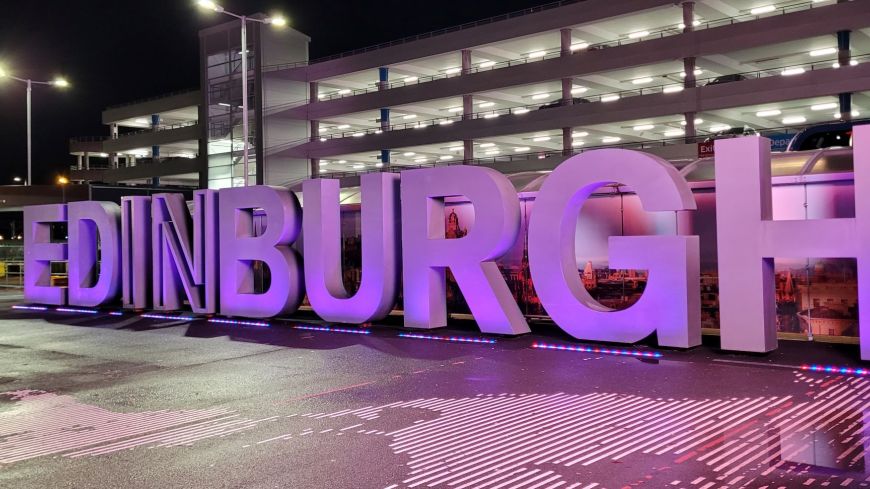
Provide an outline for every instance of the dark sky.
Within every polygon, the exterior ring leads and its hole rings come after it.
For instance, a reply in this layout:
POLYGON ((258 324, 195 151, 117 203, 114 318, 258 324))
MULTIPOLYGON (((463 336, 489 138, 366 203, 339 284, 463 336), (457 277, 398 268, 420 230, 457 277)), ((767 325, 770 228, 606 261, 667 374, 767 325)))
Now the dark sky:
MULTIPOLYGON (((229 18, 205 13, 190 0, 3 0, 3 13, 0 17, 0 61, 7 71, 23 78, 47 80, 58 74, 66 76, 74 86, 64 92, 51 87, 35 87, 33 95, 33 145, 34 183, 50 183, 75 160, 68 153, 68 139, 74 136, 105 135, 108 129, 100 124, 101 112, 107 106, 178 90, 198 87, 197 30, 229 18)), ((242 13, 282 12, 294 27, 312 37, 311 56, 315 58, 432 30, 455 25, 542 4, 543 0, 443 0, 436 2, 413 0, 348 1, 342 0, 226 0, 220 4, 229 10, 242 13)), ((0 185, 12 183, 12 177, 26 175, 26 149, 25 88, 23 84, 6 80, 0 82, 0 185)))

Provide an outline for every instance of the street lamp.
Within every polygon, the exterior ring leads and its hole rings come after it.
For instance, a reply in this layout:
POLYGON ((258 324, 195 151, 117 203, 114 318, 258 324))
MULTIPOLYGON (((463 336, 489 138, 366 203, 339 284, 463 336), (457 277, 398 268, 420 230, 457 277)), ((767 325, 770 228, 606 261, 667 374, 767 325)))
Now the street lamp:
POLYGON ((198 0, 197 3, 200 7, 231 16, 241 21, 241 60, 242 82, 243 152, 244 187, 248 185, 249 172, 249 128, 248 105, 248 77, 247 60, 248 56, 247 41, 247 22, 248 20, 265 24, 269 24, 279 27, 287 26, 287 20, 282 16, 276 15, 262 19, 249 17, 244 15, 239 15, 228 11, 211 0, 198 0))
POLYGON ((19 184, 23 181, 22 180, 21 177, 16 176, 14 177, 13 178, 13 182, 19 184))
POLYGON ((27 178, 24 185, 32 185, 32 120, 31 111, 32 103, 31 101, 32 85, 43 85, 54 86, 60 88, 67 88, 71 85, 67 80, 61 77, 57 77, 50 81, 34 81, 30 79, 25 79, 17 77, 8 73, 4 69, 0 68, 0 78, 7 78, 27 84, 26 85, 27 127, 27 178))
POLYGON ((66 203, 65 189, 67 184, 70 182, 68 178, 64 176, 59 176, 57 179, 57 184, 61 186, 62 192, 62 199, 63 203, 66 203))

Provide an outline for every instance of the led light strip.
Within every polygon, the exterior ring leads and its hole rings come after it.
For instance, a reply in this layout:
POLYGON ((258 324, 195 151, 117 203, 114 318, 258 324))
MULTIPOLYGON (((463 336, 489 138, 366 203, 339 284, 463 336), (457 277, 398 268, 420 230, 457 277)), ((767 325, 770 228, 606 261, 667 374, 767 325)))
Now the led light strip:
POLYGON ((359 334, 371 334, 371 331, 367 330, 355 329, 337 328, 325 326, 316 326, 294 325, 293 328, 295 329, 316 331, 327 332, 342 333, 359 334))
POLYGON ((48 309, 47 307, 41 306, 36 306, 18 305, 14 305, 10 308, 17 310, 26 310, 43 311, 47 311, 48 309))
POLYGON ((802 365, 799 369, 806 371, 828 373, 834 373, 856 375, 870 375, 870 370, 862 368, 839 367, 833 366, 811 365, 802 365))
POLYGON ((643 358, 661 358, 663 354, 656 352, 645 352, 634 350, 624 350, 604 348, 579 346, 546 344, 537 342, 532 345, 532 348, 539 349, 582 352, 634 357, 643 358))
POLYGON ((122 316, 124 313, 120 311, 111 311, 110 310, 109 315, 116 316, 122 316))
POLYGON ((155 314, 141 314, 140 317, 152 319, 169 320, 192 321, 198 318, 195 317, 185 316, 175 316, 155 314))
POLYGON ((60 312, 79 313, 96 314, 101 311, 96 310, 84 309, 66 308, 62 307, 58 307, 53 310, 60 312))
POLYGON ((428 335, 409 333, 399 333, 398 337, 408 338, 430 340, 464 343, 494 344, 496 343, 496 339, 484 338, 460 337, 452 336, 442 336, 428 335))
POLYGON ((227 324, 245 326, 270 327, 270 324, 265 322, 247 321, 233 320, 229 319, 217 318, 212 318, 207 321, 212 323, 227 324))

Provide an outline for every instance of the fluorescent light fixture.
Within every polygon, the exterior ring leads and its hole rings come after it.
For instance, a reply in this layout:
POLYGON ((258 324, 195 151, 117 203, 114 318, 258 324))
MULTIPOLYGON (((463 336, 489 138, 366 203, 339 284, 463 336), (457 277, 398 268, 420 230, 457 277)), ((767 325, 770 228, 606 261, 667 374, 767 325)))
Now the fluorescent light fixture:
POLYGON ((426 158, 417 158, 413 160, 416 163, 424 163, 428 161, 428 159, 426 158))
POLYGON ((355 164, 351 167, 354 169, 361 169, 365 168, 365 165, 363 164, 355 164))
POLYGON ((411 120, 417 118, 417 115, 413 114, 408 114, 403 116, 403 120, 411 120))
POLYGON ((570 45, 570 51, 575 51, 588 48, 589 44, 585 42, 579 42, 570 45))
POLYGON ((604 137, 600 140, 604 143, 614 143, 620 141, 621 139, 620 137, 610 136, 606 137, 604 137))
POLYGON ((336 163, 342 164, 346 164, 347 162, 347 160, 340 160, 336 163))
POLYGON ((361 137, 365 135, 365 133, 363 132, 357 132, 352 135, 354 137, 361 137))
POLYGON ((409 83, 418 81, 419 78, 416 76, 411 76, 404 78, 403 82, 409 83))
POLYGON ((449 112, 452 113, 458 113, 463 111, 463 107, 453 107, 446 110, 449 112))
POLYGON ((601 97, 601 102, 608 102, 615 101, 620 99, 620 96, 617 94, 612 94, 610 95, 606 95, 601 97))
MULTIPOLYGON (((702 74, 704 70, 700 69, 695 69, 693 72, 695 76, 698 76, 702 74)), ((679 75, 683 78, 685 78, 687 73, 683 72, 679 75)))
POLYGON ((134 122, 140 124, 149 124, 149 122, 148 120, 143 118, 138 118, 140 119, 135 119, 134 122))
POLYGON ((571 90, 572 95, 573 94, 579 94, 584 93, 589 90, 588 89, 587 87, 581 86, 574 86, 571 90))
POLYGON ((853 110, 851 113, 852 117, 856 117, 860 116, 860 112, 856 110, 853 110))
POLYGON ((548 93, 537 93, 539 94, 535 94, 530 97, 534 100, 540 100, 549 98, 552 95, 548 93))
POLYGON ((351 93, 351 90, 349 89, 342 89, 338 91, 339 96, 340 95, 345 95, 351 93))
POLYGON ((513 114, 524 114, 529 112, 530 111, 528 108, 520 107, 520 108, 513 110, 513 114))
POLYGON ((577 147, 585 145, 585 142, 583 141, 573 141, 572 143, 572 147, 577 147))
POLYGON ((439 125, 449 125, 454 123, 454 121, 450 119, 444 119, 446 120, 439 121, 439 125))
POLYGON ((645 131, 649 130, 654 129, 655 126, 651 124, 645 124, 641 125, 637 125, 633 127, 633 130, 638 131, 645 131))
POLYGON ((803 123, 807 121, 806 117, 802 116, 790 116, 782 119, 782 123, 785 124, 799 124, 803 123))
POLYGON ((489 68, 495 66, 496 62, 494 61, 484 61, 486 62, 482 62, 479 66, 481 68, 489 68))
POLYGON ((483 102, 478 104, 478 106, 481 108, 486 108, 494 106, 496 104, 493 102, 483 102))
POLYGON ((581 137, 586 137, 590 134, 589 133, 584 131, 580 131, 578 132, 574 132, 572 133, 572 137, 576 138, 581 137))
POLYGON ((685 134, 685 131, 680 129, 672 129, 674 130, 669 130, 664 133, 664 136, 669 137, 677 137, 681 136, 685 134))
POLYGON ((318 93, 318 99, 322 99, 325 98, 326 94, 322 93, 318 93))
POLYGON ((407 157, 411 157, 416 155, 416 153, 414 152, 407 152, 403 153, 403 156, 407 157))
POLYGON ((319 162, 319 166, 323 167, 324 166, 328 166, 330 162, 327 160, 322 160, 319 162))
POLYGON ((838 103, 822 103, 824 104, 819 104, 813 105, 810 107, 812 111, 818 111, 834 109, 838 107, 838 103))
POLYGON ((628 34, 628 38, 632 39, 636 39, 645 37, 650 35, 649 31, 644 30, 644 31, 633 32, 633 33, 628 34))
POLYGON ((453 158, 453 156, 451 155, 443 155, 438 159, 445 161, 454 159, 453 158))
POLYGON ((445 73, 449 75, 459 73, 461 70, 461 68, 457 67, 452 67, 445 70, 445 73))
POLYGON ((548 141, 552 138, 549 136, 536 136, 538 137, 534 137, 533 140, 535 142, 543 142, 548 141))
POLYGON ((342 130, 350 128, 350 125, 348 124, 343 124, 335 127, 337 128, 336 129, 342 130))
POLYGON ((527 56, 529 58, 540 58, 545 56, 547 52, 543 51, 533 51, 535 52, 528 53, 527 56))
POLYGON ((384 132, 380 129, 376 129, 374 133, 375 134, 381 134, 384 132))
POLYGON ((853 59, 849 61, 850 66, 855 66, 859 64, 859 62, 857 60, 853 59))
POLYGON ((459 152, 464 150, 464 146, 455 146, 453 147, 446 148, 450 151, 459 152))
POLYGON ((814 50, 810 51, 809 54, 810 56, 815 57, 823 56, 833 54, 837 52, 837 49, 832 47, 828 47, 830 48, 826 48, 814 50))
POLYGON ((802 67, 795 67, 793 68, 789 68, 785 69, 780 73, 784 76, 791 76, 805 73, 806 70, 802 67))
POLYGON ((728 130, 732 127, 729 125, 724 124, 720 124, 718 125, 714 125, 710 126, 709 130, 712 132, 719 132, 728 130))
POLYGON ((766 13, 772 12, 776 10, 776 7, 773 5, 765 5, 767 6, 758 7, 751 9, 750 12, 753 15, 760 15, 766 13))
POLYGON ((219 106, 228 107, 232 107, 232 105, 228 103, 223 102, 219 102, 218 104, 219 106))
POLYGON ((500 114, 496 113, 489 113, 491 114, 487 114, 483 117, 486 119, 491 119, 499 117, 500 114))
POLYGON ((495 143, 483 143, 479 145, 481 146, 479 147, 483 148, 487 148, 494 147, 495 145, 495 143))
POLYGON ((375 167, 377 168, 381 168, 385 165, 384 164, 383 162, 379 162, 375 164, 375 167))
POLYGON ((520 153, 525 152, 527 152, 531 150, 531 148, 526 146, 521 146, 523 147, 517 147, 513 148, 514 152, 520 153))
POLYGON ((632 80, 632 84, 637 85, 647 84, 652 82, 654 78, 648 77, 645 77, 641 78, 632 80))
POLYGON ((764 118, 765 117, 772 117, 781 115, 781 110, 775 109, 772 109, 768 110, 763 110, 756 113, 756 116, 764 118))
POLYGON ((412 128, 417 129, 421 129, 427 127, 427 126, 425 123, 421 122, 412 128))
POLYGON ((678 85, 673 85, 671 86, 665 87, 663 90, 664 93, 675 93, 680 92, 684 90, 684 86, 678 85))
POLYGON ((496 155, 500 154, 500 150, 496 149, 492 150, 490 150, 485 152, 485 155, 490 156, 496 155))
POLYGON ((327 138, 322 138, 324 137, 320 138, 321 143, 322 142, 326 142, 327 140, 327 138))

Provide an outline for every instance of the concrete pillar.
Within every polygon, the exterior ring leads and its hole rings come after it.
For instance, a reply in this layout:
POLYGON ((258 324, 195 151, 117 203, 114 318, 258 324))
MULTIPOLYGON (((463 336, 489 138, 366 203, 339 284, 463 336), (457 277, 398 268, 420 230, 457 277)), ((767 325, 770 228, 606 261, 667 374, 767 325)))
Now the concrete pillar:
POLYGON ((571 154, 573 150, 573 138, 572 134, 573 132, 572 128, 568 127, 564 127, 562 130, 562 137, 563 155, 567 156, 571 154))
POLYGON ((309 161, 310 166, 309 171, 311 178, 317 178, 320 172, 320 158, 311 158, 309 161))
MULTIPOLYGON (((118 139, 118 124, 113 122, 110 126, 110 136, 112 140, 118 139)), ((110 155, 111 168, 115 169, 118 168, 118 154, 113 152, 110 155)))
MULTIPOLYGON (((391 113, 390 108, 380 108, 380 123, 382 131, 389 131, 391 126, 391 113)), ((379 79, 378 90, 386 90, 389 85, 389 67, 379 67, 379 79)), ((381 151, 380 162, 383 168, 389 167, 391 162, 390 153, 390 149, 382 149, 381 151)))
POLYGON ((86 152, 84 154, 84 168, 85 170, 89 170, 90 168, 90 164, 89 166, 90 160, 90 153, 86 152))
POLYGON ((463 49, 460 54, 461 54, 461 70, 462 74, 466 74, 470 73, 472 61, 471 50, 467 49, 463 49))
POLYGON ((684 1, 681 3, 682 11, 682 22, 684 26, 683 31, 685 33, 694 31, 694 1, 684 1))
POLYGON ((77 168, 78 170, 82 170, 83 166, 83 159, 82 155, 78 155, 76 156, 77 160, 77 168))
MULTIPOLYGON (((560 55, 563 57, 571 55, 571 44, 573 43, 572 34, 572 29, 568 28, 564 28, 560 30, 560 55)), ((573 97, 571 92, 573 87, 573 79, 569 77, 561 78, 561 105, 573 105, 573 97)), ((570 127, 562 127, 562 137, 563 155, 570 155, 573 148, 572 134, 574 130, 570 127)))
POLYGON ((685 127, 684 125, 685 133, 685 138, 687 143, 695 142, 694 139, 697 136, 695 124, 696 114, 695 112, 688 112, 684 114, 685 120, 685 127))
MULTIPOLYGON (((151 127, 153 132, 159 131, 160 118, 159 114, 153 114, 151 117, 151 127)), ((160 158, 160 146, 152 146, 152 163, 157 163, 160 158)))
POLYGON ((467 164, 471 162, 474 158, 474 151, 473 140, 463 140, 463 163, 467 164))
POLYGON ((383 168, 386 168, 390 166, 391 162, 391 151, 389 150, 381 150, 380 161, 383 166, 383 168))
POLYGON ((840 119, 844 121, 852 121, 852 93, 838 93, 840 119))

